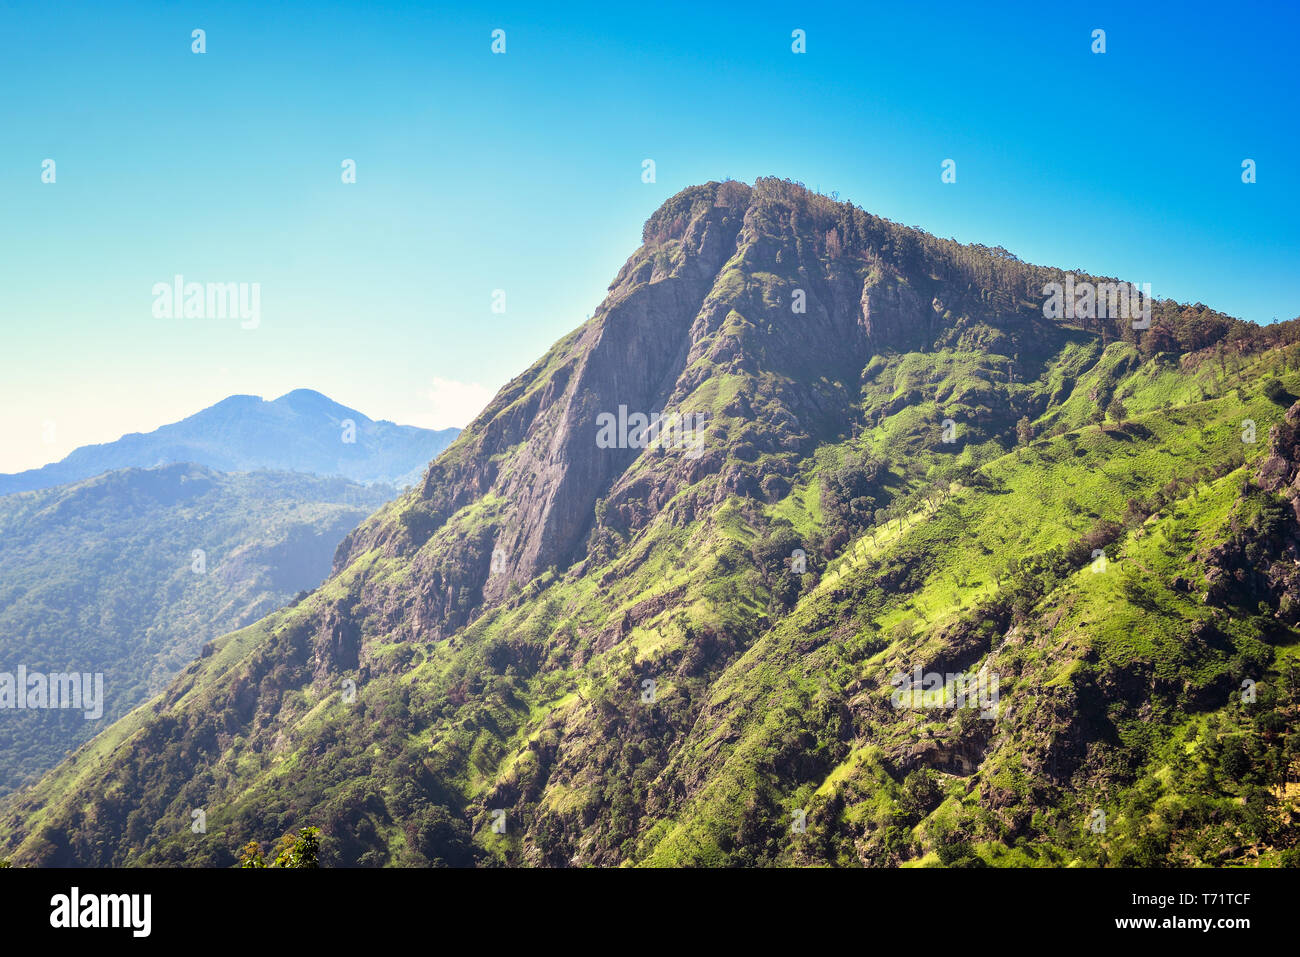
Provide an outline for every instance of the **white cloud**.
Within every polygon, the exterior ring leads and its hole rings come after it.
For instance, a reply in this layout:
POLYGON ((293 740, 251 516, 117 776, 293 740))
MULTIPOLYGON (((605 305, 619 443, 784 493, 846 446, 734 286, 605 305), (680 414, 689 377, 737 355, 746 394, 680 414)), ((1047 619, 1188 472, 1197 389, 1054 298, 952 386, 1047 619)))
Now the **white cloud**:
POLYGON ((430 428, 439 429, 451 427, 463 428, 487 405, 494 395, 492 390, 476 383, 465 383, 438 377, 434 377, 430 388, 425 391, 424 396, 432 407, 413 418, 413 423, 430 428))

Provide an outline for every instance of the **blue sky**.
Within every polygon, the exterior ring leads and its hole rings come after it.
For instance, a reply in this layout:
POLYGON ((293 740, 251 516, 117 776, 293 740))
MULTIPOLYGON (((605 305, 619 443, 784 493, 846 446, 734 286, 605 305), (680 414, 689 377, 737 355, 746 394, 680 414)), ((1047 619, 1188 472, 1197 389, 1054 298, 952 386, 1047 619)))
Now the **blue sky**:
POLYGON ((314 388, 373 417, 429 426, 462 425, 487 397, 593 311, 657 205, 686 185, 724 177, 786 176, 941 236, 1005 247, 1027 260, 1152 283, 1154 292, 1262 322, 1300 315, 1300 138, 1293 50, 1300 23, 1297 5, 1154 3, 1138 14, 1121 5, 798 4, 460 5, 453 11, 403 4, 6 4, 0 7, 0 356, 0 472, 37 466, 82 445, 157 427, 237 392, 273 397, 298 387, 314 388), (260 283, 261 324, 244 330, 236 320, 154 318, 152 286, 179 273, 191 281, 260 283), (1258 183, 1241 183, 1242 159, 1256 160, 1258 183), (957 183, 940 183, 940 163, 956 160, 957 183), (793 29, 807 31, 807 54, 791 53, 793 29), (489 51, 494 28, 506 30, 506 54, 489 51), (356 160, 357 183, 341 183, 342 160, 356 160), (1095 28, 1106 30, 1107 53, 1089 51, 1095 28), (207 53, 191 53, 193 29, 205 29, 207 53), (641 182, 642 159, 655 159, 657 182, 641 182), (506 290, 506 313, 491 311, 493 289, 506 290), (41 182, 43 160, 56 160, 56 183, 41 182))

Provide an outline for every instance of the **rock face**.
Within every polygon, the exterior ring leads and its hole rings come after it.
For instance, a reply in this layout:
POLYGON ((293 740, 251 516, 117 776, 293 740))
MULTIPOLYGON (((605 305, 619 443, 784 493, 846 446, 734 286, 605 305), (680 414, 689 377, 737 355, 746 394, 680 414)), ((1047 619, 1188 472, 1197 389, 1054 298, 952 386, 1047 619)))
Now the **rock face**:
POLYGON ((1294 507, 1297 494, 1300 489, 1300 403, 1295 403, 1287 409, 1284 422, 1271 427, 1269 434, 1269 453, 1256 471, 1256 482, 1265 490, 1283 495, 1292 501, 1294 507))
POLYGON ((1263 491, 1278 496, 1284 505, 1279 508, 1264 507, 1252 522, 1236 524, 1231 537, 1209 549, 1206 555, 1206 601, 1219 605, 1268 606, 1277 617, 1288 625, 1300 623, 1300 402, 1287 408, 1284 421, 1270 427, 1268 451, 1254 473, 1254 484, 1263 491))
MULTIPOLYGON (((445 543, 457 553, 453 563, 416 561, 425 574, 412 621, 445 635, 551 566, 563 570, 582 560, 597 522, 594 506, 600 499, 620 533, 634 533, 681 489, 716 471, 729 450, 742 443, 753 453, 797 452, 852 426, 858 374, 873 354, 932 349, 945 329, 938 302, 967 303, 973 278, 948 246, 937 245, 934 259, 921 256, 925 236, 776 181, 761 181, 757 188, 734 182, 692 187, 672 199, 646 223, 646 236, 654 241, 629 258, 593 317, 520 377, 508 384, 444 457, 432 466, 408 508, 425 519, 412 533, 400 536, 392 525, 373 521, 343 543, 335 563, 340 570, 367 550, 381 545, 390 557, 416 554, 451 515, 473 501, 496 501, 488 531, 477 529, 472 540, 445 543), (705 437, 702 456, 629 473, 641 450, 597 446, 598 416, 621 409, 646 414, 671 410, 703 417, 705 437), (772 391, 760 405, 743 390, 717 408, 705 385, 721 376, 748 378, 761 374, 772 391), (777 311, 782 321, 759 320, 777 311)), ((983 324, 1035 351, 1034 336, 1054 342, 1060 335, 1029 303, 1021 302, 1007 313, 971 312, 948 320, 966 325, 983 324)), ((793 455, 782 475, 780 462, 749 470, 741 461, 723 476, 723 492, 761 495, 762 481, 787 482, 797 463, 793 455)), ((1025 285, 1054 273, 1017 263, 1025 285)))
POLYGON ((884 276, 864 284, 861 299, 861 323, 868 349, 873 352, 904 351, 923 347, 932 340, 933 310, 924 307, 918 294, 900 276, 884 276))

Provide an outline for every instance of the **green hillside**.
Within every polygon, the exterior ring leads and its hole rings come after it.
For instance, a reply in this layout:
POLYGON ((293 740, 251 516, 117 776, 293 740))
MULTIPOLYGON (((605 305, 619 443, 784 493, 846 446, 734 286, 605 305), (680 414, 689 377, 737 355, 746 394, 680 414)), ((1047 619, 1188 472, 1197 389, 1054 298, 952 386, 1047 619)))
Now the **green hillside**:
POLYGON ((1158 301, 1149 331, 1118 320, 1067 322, 1044 318, 1042 287, 1063 273, 1023 263, 1005 251, 942 241, 781 181, 694 186, 661 207, 597 313, 503 390, 414 487, 346 536, 328 582, 299 602, 219 640, 157 697, 105 731, 0 811, 0 854, 20 864, 234 865, 244 845, 319 826, 322 865, 802 865, 879 866, 1295 864, 1297 860, 1296 622, 1300 619, 1300 405, 1296 323, 1260 329, 1205 308, 1158 301), (697 456, 663 441, 644 449, 599 447, 596 420, 620 407, 702 413, 707 424, 697 456), (915 671, 998 683, 994 708, 895 702, 896 676, 915 671), (190 832, 194 808, 206 810, 207 833, 190 832))

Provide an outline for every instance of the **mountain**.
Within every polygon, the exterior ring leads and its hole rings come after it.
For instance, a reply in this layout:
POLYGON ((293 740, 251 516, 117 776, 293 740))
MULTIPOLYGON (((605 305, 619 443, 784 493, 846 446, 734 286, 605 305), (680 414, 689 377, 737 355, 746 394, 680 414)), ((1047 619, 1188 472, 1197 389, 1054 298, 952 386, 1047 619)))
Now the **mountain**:
POLYGON ((1094 292, 1112 280, 1023 263, 1005 250, 938 239, 778 179, 692 186, 657 209, 596 314, 510 383, 409 490, 345 537, 328 581, 306 598, 216 642, 159 696, 115 724, 0 810, 0 853, 23 865, 231 865, 245 844, 319 826, 324 865, 1136 865, 1297 863, 1296 621, 1300 618, 1300 322, 1260 328, 1201 306, 1155 301, 1148 323, 1050 307, 1049 284, 1094 292), (206 834, 189 832, 193 809, 206 810, 206 834))
POLYGON ((388 486, 362 486, 343 479, 270 472, 225 474, 190 463, 153 468, 116 470, 76 484, 0 498, 0 672, 102 674, 102 696, 89 721, 86 710, 0 710, 0 794, 54 765, 74 748, 164 688, 198 654, 204 642, 256 620, 326 578, 335 547, 348 531, 396 492, 388 486))
POLYGON ((419 479, 425 465, 445 448, 458 433, 458 429, 430 430, 373 420, 314 391, 300 388, 270 402, 253 395, 235 395, 184 419, 147 433, 130 433, 111 443, 78 448, 58 463, 15 474, 0 475, 0 495, 53 487, 118 469, 190 462, 227 472, 265 469, 341 476, 357 482, 408 485, 419 479))

